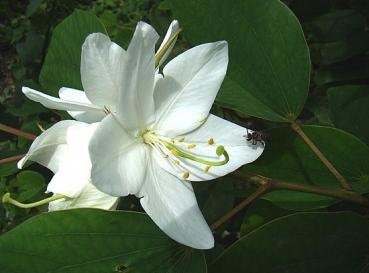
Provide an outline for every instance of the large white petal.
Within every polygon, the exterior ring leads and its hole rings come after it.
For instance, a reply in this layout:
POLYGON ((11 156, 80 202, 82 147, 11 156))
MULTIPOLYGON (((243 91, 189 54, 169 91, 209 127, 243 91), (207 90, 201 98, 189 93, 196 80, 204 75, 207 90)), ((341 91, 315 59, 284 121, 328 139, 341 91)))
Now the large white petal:
POLYGON ((60 210, 76 208, 97 208, 109 210, 111 209, 115 209, 118 201, 118 197, 113 197, 97 190, 91 183, 87 183, 79 195, 74 198, 66 198, 57 200, 49 203, 49 211, 53 211, 60 210))
POLYGON ((60 163, 59 168, 48 185, 47 191, 61 194, 73 198, 79 195, 83 189, 90 181, 91 163, 88 150, 88 144, 98 124, 99 123, 90 124, 82 123, 77 126, 73 126, 68 128, 66 135, 67 148, 62 161, 60 163))
POLYGON ((100 114, 104 111, 103 107, 98 106, 88 103, 82 102, 78 100, 66 100, 53 97, 27 87, 22 87, 22 91, 28 98, 32 100, 40 103, 46 107, 52 109, 58 110, 73 111, 86 111, 95 112, 96 114, 100 114))
POLYGON ((125 57, 126 53, 120 46, 112 42, 109 37, 101 33, 93 33, 87 37, 82 47, 81 60, 81 78, 84 89, 88 98, 95 104, 102 106, 109 106, 112 111, 114 112, 118 97, 122 90, 124 83, 122 79, 124 72, 127 68, 124 64, 126 61, 125 57))
MULTIPOLYGON (((237 169, 243 165, 254 161, 262 154, 264 147, 261 143, 254 145, 246 140, 244 136, 247 132, 246 128, 242 127, 213 115, 209 115, 208 119, 202 126, 190 133, 184 136, 184 142, 175 142, 176 146, 186 152, 200 158, 212 161, 222 161, 225 156, 217 156, 216 149, 219 145, 223 145, 229 156, 229 161, 225 165, 219 166, 212 166, 207 172, 205 169, 206 165, 187 159, 179 157, 175 158, 168 152, 168 160, 158 160, 160 166, 180 178, 183 176, 184 172, 188 171, 189 175, 188 180, 195 181, 210 180, 227 174, 237 169), (170 158, 180 160, 180 165, 171 163, 170 158), (195 144, 195 148, 187 149, 190 144, 195 144), (211 146, 208 142, 211 138, 214 142, 211 146)), ((160 154, 156 154, 156 158, 160 158, 160 154)))
POLYGON ((157 121, 155 126, 163 135, 172 136, 186 133, 200 126, 208 114, 222 82, 226 72, 228 61, 228 46, 226 42, 222 41, 213 43, 205 44, 192 48, 170 61, 163 69, 164 78, 156 82, 154 95, 155 99, 157 121))
POLYGON ((213 247, 214 243, 214 238, 197 204, 196 198, 190 183, 185 181, 181 181, 161 168, 152 160, 149 160, 148 169, 144 184, 139 194, 141 204, 145 211, 162 230, 171 238, 185 245, 199 249, 208 249, 213 247))
POLYGON ((114 196, 125 196, 129 194, 136 194, 141 187, 146 171, 147 159, 147 155, 149 147, 128 134, 113 115, 109 115, 100 123, 92 138, 89 149, 92 162, 92 168, 91 175, 92 183, 100 190, 114 196))
POLYGON ((55 173, 57 172, 67 153, 67 135, 68 129, 75 126, 79 126, 81 123, 76 121, 66 120, 57 123, 45 131, 35 139, 26 155, 18 163, 18 168, 21 169, 28 160, 34 161, 50 169, 55 173))
MULTIPOLYGON (((59 90, 59 96, 62 100, 67 101, 71 101, 80 103, 85 104, 91 104, 90 100, 87 97, 84 91, 76 90, 77 89, 67 88, 64 87, 59 90)), ((69 114, 75 119, 79 121, 90 123, 101 121, 105 116, 105 113, 101 110, 99 111, 68 111, 69 114)))
MULTIPOLYGON (((169 40, 176 32, 179 28, 179 24, 177 20, 173 20, 170 25, 164 38, 157 52, 157 53, 161 51, 165 45, 169 40)), ((159 66, 164 63, 166 59, 167 59, 173 48, 177 39, 176 37, 175 39, 172 43, 172 44, 167 50, 164 54, 159 62, 158 66, 159 66)))
POLYGON ((154 55, 155 53, 155 44, 158 39, 158 35, 154 29, 149 25, 143 22, 138 22, 134 35, 127 51, 127 62, 125 62, 123 77, 124 88, 119 97, 117 109, 118 118, 126 129, 134 130, 137 129, 146 129, 147 125, 154 121, 154 112, 153 89, 155 73, 154 55))

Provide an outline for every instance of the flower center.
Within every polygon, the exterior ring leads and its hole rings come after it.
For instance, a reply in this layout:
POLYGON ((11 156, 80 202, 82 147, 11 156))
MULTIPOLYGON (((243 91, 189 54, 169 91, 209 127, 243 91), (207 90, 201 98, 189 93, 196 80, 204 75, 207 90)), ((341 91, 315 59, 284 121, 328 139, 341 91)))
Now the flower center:
MULTIPOLYGON (((229 156, 223 145, 216 146, 215 152, 218 157, 224 156, 223 160, 218 161, 214 161, 206 159, 206 155, 202 156, 196 155, 187 151, 195 148, 196 144, 184 142, 184 137, 173 139, 166 137, 158 135, 152 130, 146 130, 141 136, 144 143, 151 146, 156 149, 162 154, 164 158, 170 161, 171 165, 178 166, 181 160, 186 159, 205 165, 204 170, 205 172, 209 172, 210 167, 217 166, 221 166, 227 164, 229 160, 229 156)), ((183 173, 182 178, 184 179, 188 179, 190 175, 188 171, 182 168, 183 173)), ((208 145, 214 145, 214 139, 210 137, 207 141, 208 145)))

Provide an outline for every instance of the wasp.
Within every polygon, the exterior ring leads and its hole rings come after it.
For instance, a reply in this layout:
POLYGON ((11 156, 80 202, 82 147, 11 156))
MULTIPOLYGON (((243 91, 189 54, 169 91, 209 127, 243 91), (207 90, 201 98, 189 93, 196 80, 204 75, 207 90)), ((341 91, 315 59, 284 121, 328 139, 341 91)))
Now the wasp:
POLYGON ((267 139, 267 135, 261 132, 257 131, 248 132, 250 131, 247 128, 247 134, 243 136, 247 138, 246 139, 247 141, 251 141, 252 145, 258 145, 256 144, 261 143, 264 147, 267 139))

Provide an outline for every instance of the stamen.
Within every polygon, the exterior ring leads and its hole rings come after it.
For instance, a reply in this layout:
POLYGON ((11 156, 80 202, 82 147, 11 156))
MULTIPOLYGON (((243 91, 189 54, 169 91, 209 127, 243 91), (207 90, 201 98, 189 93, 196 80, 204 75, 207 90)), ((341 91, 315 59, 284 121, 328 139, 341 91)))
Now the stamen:
POLYGON ((185 138, 186 137, 181 136, 183 137, 181 137, 176 141, 180 142, 184 142, 185 138))
POLYGON ((207 165, 209 166, 205 166, 204 170, 207 174, 211 166, 207 165))
POLYGON ((56 194, 52 196, 36 202, 32 203, 25 204, 17 201, 14 199, 10 197, 10 193, 5 193, 2 198, 2 202, 5 204, 6 203, 12 204, 18 207, 23 208, 31 208, 39 206, 50 203, 50 202, 61 199, 66 198, 66 196, 60 194, 56 194))
POLYGON ((196 147, 196 144, 191 144, 187 146, 188 149, 192 149, 196 147))
POLYGON ((166 146, 173 155, 180 157, 189 159, 196 162, 211 166, 221 166, 227 164, 229 160, 229 156, 227 152, 224 147, 224 146, 221 145, 216 148, 216 154, 219 156, 223 155, 225 160, 221 161, 211 161, 203 159, 187 153, 181 150, 171 143, 163 140, 161 140, 162 144, 166 146))
POLYGON ((188 171, 187 171, 183 173, 182 178, 184 179, 188 179, 190 174, 189 173, 188 171))
POLYGON ((214 142, 213 138, 209 138, 208 140, 208 144, 211 145, 215 144, 214 143, 214 142))
POLYGON ((104 105, 104 113, 107 115, 111 113, 111 111, 108 107, 104 105))
POLYGON ((37 127, 41 130, 39 131, 44 132, 45 130, 42 125, 38 122, 37 123, 37 127))
POLYGON ((173 161, 178 165, 180 164, 180 161, 178 160, 173 161))
POLYGON ((179 34, 182 30, 180 27, 168 40, 164 45, 161 50, 156 53, 155 56, 155 67, 157 67, 159 65, 160 61, 163 57, 172 44, 174 43, 177 38, 179 34))

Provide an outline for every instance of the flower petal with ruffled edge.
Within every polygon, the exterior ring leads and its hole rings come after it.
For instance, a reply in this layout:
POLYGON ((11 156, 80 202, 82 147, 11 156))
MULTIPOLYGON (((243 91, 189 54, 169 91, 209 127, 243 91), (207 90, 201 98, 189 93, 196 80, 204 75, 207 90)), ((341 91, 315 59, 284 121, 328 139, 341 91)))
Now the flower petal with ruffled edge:
POLYGON ((54 201, 64 206, 64 208, 73 208, 76 204, 80 207, 91 207, 92 198, 91 192, 98 201, 93 207, 97 207, 105 209, 109 209, 116 203, 117 199, 97 190, 94 186, 88 186, 90 183, 90 177, 91 163, 89 158, 88 149, 89 141, 98 124, 89 124, 76 121, 60 121, 48 129, 35 139, 28 152, 22 160, 18 162, 18 167, 22 168, 27 160, 35 161, 52 170, 55 174, 47 187, 47 191, 63 195, 67 198, 54 201), (87 194, 91 196, 86 198, 87 194))

